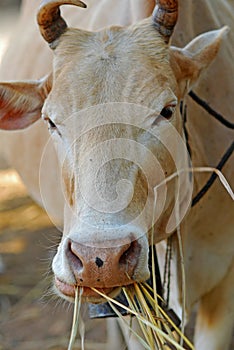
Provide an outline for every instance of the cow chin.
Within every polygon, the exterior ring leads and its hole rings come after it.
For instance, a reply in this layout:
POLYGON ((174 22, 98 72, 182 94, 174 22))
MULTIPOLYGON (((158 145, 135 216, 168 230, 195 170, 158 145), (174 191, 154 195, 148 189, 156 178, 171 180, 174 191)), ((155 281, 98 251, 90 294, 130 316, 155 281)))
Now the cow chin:
MULTIPOLYGON (((77 286, 68 284, 60 280, 56 277, 55 276, 54 285, 54 292, 62 298, 70 302, 74 302, 75 298, 75 291, 76 287, 77 286)), ((83 286, 82 289, 81 294, 82 302, 89 302, 95 304, 102 303, 106 302, 106 299, 89 287, 88 287, 83 286)), ((98 291, 112 298, 116 297, 120 292, 121 291, 121 287, 117 286, 118 287, 106 288, 96 288, 98 291)))

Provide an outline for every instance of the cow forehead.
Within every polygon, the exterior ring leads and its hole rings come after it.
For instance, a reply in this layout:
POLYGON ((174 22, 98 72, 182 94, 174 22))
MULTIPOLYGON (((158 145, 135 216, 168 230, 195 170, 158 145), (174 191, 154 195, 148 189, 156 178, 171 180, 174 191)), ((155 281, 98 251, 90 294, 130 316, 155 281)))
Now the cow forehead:
POLYGON ((63 36, 55 52, 54 67, 54 74, 57 78, 65 68, 67 75, 70 70, 76 74, 84 72, 88 74, 95 73, 96 77, 101 76, 105 77, 108 72, 114 76, 118 73, 121 80, 121 74, 141 72, 154 74, 158 71, 165 75, 164 80, 168 77, 169 54, 167 47, 155 30, 152 25, 148 25, 146 30, 140 30, 137 26, 137 30, 132 28, 113 27, 97 32, 90 32, 73 29, 69 29, 63 36))
POLYGON ((157 58, 157 60, 163 62, 167 55, 167 46, 160 35, 155 29, 151 20, 147 19, 139 23, 139 24, 128 27, 120 27, 114 26, 107 28, 105 28, 97 32, 93 32, 70 28, 65 33, 60 40, 56 51, 59 55, 64 57, 80 53, 83 51, 87 57, 96 55, 104 59, 107 58, 122 56, 123 52, 127 56, 131 55, 138 56, 141 52, 153 58, 157 58))
MULTIPOLYGON (((147 24, 142 28, 136 27, 129 28, 113 27, 97 32, 88 32, 75 29, 70 29, 62 36, 61 41, 55 51, 54 62, 54 79, 53 88, 47 105, 51 105, 54 110, 55 118, 57 119, 56 113, 58 110, 58 102, 59 100, 65 115, 73 113, 81 109, 100 104, 114 102, 123 102, 134 103, 146 106, 150 108, 154 108, 153 104, 162 91, 170 89, 176 94, 176 86, 175 79, 170 66, 168 49, 151 24, 147 24)), ((58 118, 63 117, 60 112, 58 118)))

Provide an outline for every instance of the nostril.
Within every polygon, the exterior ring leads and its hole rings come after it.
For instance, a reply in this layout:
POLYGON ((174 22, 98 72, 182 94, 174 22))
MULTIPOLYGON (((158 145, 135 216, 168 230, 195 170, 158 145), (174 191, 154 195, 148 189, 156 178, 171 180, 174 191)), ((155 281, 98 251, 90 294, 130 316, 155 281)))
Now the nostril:
POLYGON ((135 240, 131 242, 131 243, 127 248, 122 254, 119 260, 119 262, 120 266, 124 266, 126 270, 126 272, 128 272, 132 271, 132 273, 134 272, 134 268, 135 268, 138 262, 139 257, 141 249, 141 247, 137 240, 135 240))
POLYGON ((72 267, 75 272, 76 270, 79 274, 83 269, 83 265, 82 261, 79 256, 79 252, 76 249, 76 245, 71 241, 68 242, 67 254, 68 260, 72 267))
POLYGON ((98 257, 96 257, 95 262, 99 269, 100 268, 102 267, 104 263, 103 260, 98 257))

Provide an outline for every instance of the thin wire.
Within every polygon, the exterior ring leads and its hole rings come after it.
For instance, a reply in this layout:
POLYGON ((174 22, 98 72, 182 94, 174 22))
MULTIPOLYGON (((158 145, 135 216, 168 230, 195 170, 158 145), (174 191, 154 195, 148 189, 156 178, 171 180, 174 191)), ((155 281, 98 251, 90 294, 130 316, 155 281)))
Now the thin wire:
POLYGON ((215 111, 212 107, 209 106, 207 102, 199 97, 192 91, 190 91, 189 94, 190 97, 199 105, 204 109, 212 116, 217 120, 223 125, 227 127, 227 128, 234 129, 234 123, 230 122, 219 113, 215 111))
MULTIPOLYGON (((210 177, 206 183, 202 188, 196 195, 192 200, 192 204, 191 205, 192 207, 202 198, 212 185, 217 178, 218 177, 217 173, 213 172, 213 173, 210 177)), ((223 167, 228 160, 232 154, 234 150, 234 142, 232 142, 232 143, 227 150, 216 167, 217 170, 221 171, 223 167)))
MULTIPOLYGON (((176 232, 178 241, 179 253, 180 260, 181 274, 181 280, 182 300, 182 305, 181 326, 181 332, 184 336, 185 328, 185 320, 186 300, 186 285, 185 268, 184 259, 183 248, 181 232, 180 221, 180 212, 179 201, 176 201, 175 206, 176 227, 177 227, 176 232)), ((180 340, 180 345, 183 346, 183 337, 181 337, 180 340)), ((178 185, 178 180, 177 182, 177 187, 178 185)))
POLYGON ((169 305, 170 295, 170 286, 171 268, 172 250, 172 236, 169 236, 167 240, 167 246, 165 256, 164 272, 163 283, 163 288, 164 294, 166 291, 166 297, 165 300, 167 309, 169 305))

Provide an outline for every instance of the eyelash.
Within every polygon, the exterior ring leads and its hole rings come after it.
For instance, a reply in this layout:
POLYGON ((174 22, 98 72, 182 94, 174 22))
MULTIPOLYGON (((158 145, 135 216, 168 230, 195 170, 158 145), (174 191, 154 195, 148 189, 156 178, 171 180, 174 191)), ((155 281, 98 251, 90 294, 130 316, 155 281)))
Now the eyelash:
POLYGON ((55 132, 56 131, 60 137, 61 135, 61 134, 58 129, 56 125, 49 117, 45 117, 44 120, 45 121, 47 122, 48 128, 51 133, 55 132))
POLYGON ((50 128, 53 129, 57 129, 56 125, 54 124, 52 120, 48 118, 47 121, 49 125, 50 128))

